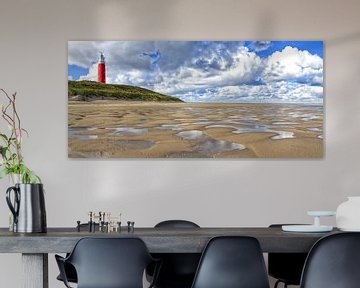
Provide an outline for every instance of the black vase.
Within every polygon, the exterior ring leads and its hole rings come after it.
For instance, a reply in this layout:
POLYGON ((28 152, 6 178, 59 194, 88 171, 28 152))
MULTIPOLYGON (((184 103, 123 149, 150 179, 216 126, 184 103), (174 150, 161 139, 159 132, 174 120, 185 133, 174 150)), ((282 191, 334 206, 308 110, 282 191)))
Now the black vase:
POLYGON ((43 233, 47 232, 46 215, 45 203, 43 185, 41 184, 15 184, 15 186, 8 188, 6 192, 6 200, 9 207, 12 213, 14 218, 13 225, 13 232, 30 233, 43 233), (11 197, 12 192, 15 194, 11 197), (14 198, 12 203, 11 198, 14 198))

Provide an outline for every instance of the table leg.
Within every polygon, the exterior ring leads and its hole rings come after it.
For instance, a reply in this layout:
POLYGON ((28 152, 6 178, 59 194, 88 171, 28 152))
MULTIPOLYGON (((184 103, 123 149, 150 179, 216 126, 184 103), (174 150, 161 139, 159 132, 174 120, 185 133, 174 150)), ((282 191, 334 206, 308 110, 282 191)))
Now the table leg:
POLYGON ((38 254, 22 253, 22 262, 23 284, 23 288, 48 288, 48 254, 38 254))

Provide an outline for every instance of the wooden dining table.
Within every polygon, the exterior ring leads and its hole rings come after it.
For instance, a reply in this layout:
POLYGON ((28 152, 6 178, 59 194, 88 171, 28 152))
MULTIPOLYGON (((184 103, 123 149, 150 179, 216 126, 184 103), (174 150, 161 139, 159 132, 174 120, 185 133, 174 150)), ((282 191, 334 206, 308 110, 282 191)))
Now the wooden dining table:
POLYGON ((86 229, 78 232, 76 228, 48 228, 47 233, 37 233, 25 234, 9 232, 7 228, 0 228, 0 253, 22 253, 23 288, 48 288, 48 253, 66 253, 71 251, 77 241, 84 237, 139 237, 144 241, 151 253, 201 253, 209 239, 216 236, 228 235, 251 236, 257 238, 264 253, 272 252, 285 253, 299 253, 308 252, 317 240, 329 234, 338 233, 337 229, 327 233, 305 233, 283 232, 280 227, 269 228, 261 227, 234 227, 212 228, 137 228, 129 232, 125 226, 120 232, 115 232, 107 233, 98 231, 94 232, 90 232, 86 229))

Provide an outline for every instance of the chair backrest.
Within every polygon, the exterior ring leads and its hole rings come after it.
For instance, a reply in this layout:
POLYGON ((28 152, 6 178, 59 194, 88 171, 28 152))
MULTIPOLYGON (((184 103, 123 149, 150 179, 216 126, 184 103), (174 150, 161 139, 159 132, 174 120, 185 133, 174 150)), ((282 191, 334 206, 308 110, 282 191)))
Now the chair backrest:
POLYGON ((350 232, 348 233, 339 233, 324 237, 314 244, 306 261, 301 281, 301 288, 356 288, 360 287, 360 233, 356 232, 350 232))
POLYGON ((97 287, 106 288, 143 288, 143 274, 145 269, 153 260, 149 253, 145 244, 140 238, 82 238, 77 243, 67 260, 70 263, 75 267, 78 278, 78 288, 83 288, 97 287))
POLYGON ((200 226, 193 222, 186 220, 168 220, 160 222, 153 227, 157 228, 200 228, 200 226))
POLYGON ((192 287, 193 288, 268 288, 269 284, 265 264, 260 245, 256 238, 244 236, 221 236, 210 239, 202 255, 196 275, 192 287))
MULTIPOLYGON (((201 255, 200 253, 162 253, 160 254, 155 254, 155 257, 162 260, 162 267, 159 274, 156 287, 190 287, 193 281, 196 271, 201 255)), ((154 228, 167 228, 171 229, 182 228, 200 228, 200 226, 193 222, 186 220, 168 220, 157 223, 154 228)), ((148 271, 150 275, 153 272, 148 271)))
MULTIPOLYGON (((299 285, 300 283, 301 276, 306 258, 308 253, 268 253, 268 271, 269 275, 284 282, 289 285, 299 285)), ((293 224, 271 224, 268 228, 281 228, 282 225, 295 225, 293 224)))

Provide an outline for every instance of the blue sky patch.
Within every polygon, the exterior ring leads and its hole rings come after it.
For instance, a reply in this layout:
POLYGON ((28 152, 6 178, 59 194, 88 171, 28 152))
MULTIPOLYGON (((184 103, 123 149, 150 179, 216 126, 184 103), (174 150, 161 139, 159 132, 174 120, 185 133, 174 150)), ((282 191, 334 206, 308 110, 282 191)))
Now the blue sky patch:
POLYGON ((84 76, 88 74, 89 73, 89 69, 85 68, 75 65, 68 65, 68 76, 70 76, 71 80, 79 80, 80 76, 84 76))

